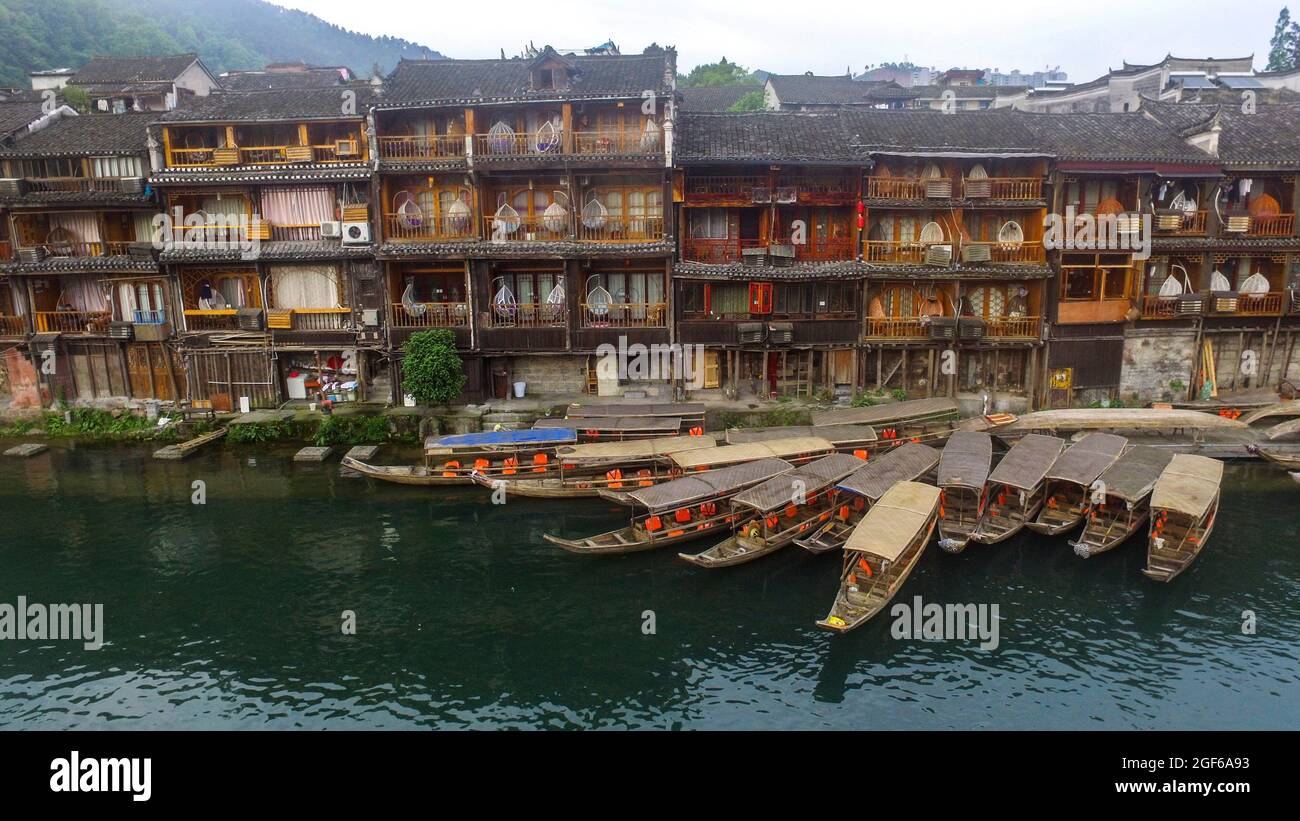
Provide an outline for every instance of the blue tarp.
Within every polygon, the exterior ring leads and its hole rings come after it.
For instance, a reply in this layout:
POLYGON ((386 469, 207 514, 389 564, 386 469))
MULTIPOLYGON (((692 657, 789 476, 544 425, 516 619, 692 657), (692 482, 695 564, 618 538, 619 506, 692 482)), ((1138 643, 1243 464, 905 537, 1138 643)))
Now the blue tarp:
POLYGON ((576 430, 563 428, 506 430, 443 436, 426 440, 426 448, 445 447, 449 448, 460 447, 518 445, 552 445, 571 444, 577 441, 576 430))

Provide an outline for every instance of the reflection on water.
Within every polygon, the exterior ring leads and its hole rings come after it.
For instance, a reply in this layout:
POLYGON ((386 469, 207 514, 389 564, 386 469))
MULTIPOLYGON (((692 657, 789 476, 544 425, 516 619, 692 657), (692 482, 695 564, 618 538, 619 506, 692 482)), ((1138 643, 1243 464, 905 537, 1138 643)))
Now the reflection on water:
POLYGON ((337 465, 294 465, 289 451, 216 449, 184 462, 155 462, 145 448, 83 447, 0 463, 0 601, 103 602, 106 647, 89 653, 77 642, 0 641, 0 727, 633 727, 1030 728, 1299 727, 1300 544, 1294 510, 1300 486, 1264 465, 1229 467, 1219 525, 1203 557, 1170 586, 1145 580, 1139 540, 1087 561, 1076 558, 1063 539, 1027 535, 953 556, 929 549, 900 596, 934 602, 997 603, 1001 614, 999 649, 985 653, 976 643, 894 640, 887 612, 854 633, 838 638, 814 629, 836 590, 838 559, 788 550, 746 566, 709 572, 679 562, 671 550, 619 557, 576 557, 544 543, 542 533, 591 534, 623 523, 623 510, 601 501, 518 501, 495 507, 480 489, 410 489, 339 476, 337 465), (1241 634, 1242 611, 1258 614, 1258 635, 1241 634), (358 635, 341 635, 341 613, 356 612, 358 635), (207 505, 190 504, 195 480, 206 482, 207 505), (642 613, 654 610, 657 633, 642 634, 642 613))

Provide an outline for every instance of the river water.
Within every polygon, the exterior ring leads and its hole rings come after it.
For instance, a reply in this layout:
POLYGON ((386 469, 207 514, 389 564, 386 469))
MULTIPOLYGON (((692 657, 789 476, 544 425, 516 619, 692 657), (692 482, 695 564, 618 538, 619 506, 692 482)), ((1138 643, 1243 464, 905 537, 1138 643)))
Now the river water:
POLYGON ((0 459, 0 602, 103 603, 105 646, 92 652, 76 641, 0 640, 0 728, 365 728, 469 727, 624 728, 1300 728, 1300 484, 1266 465, 1229 466, 1216 533, 1194 566, 1168 586, 1146 580, 1141 538, 1087 561, 1076 557, 1063 539, 1026 535, 952 556, 931 545, 896 600, 999 605, 999 647, 986 652, 975 642, 894 639, 888 612, 847 636, 830 636, 812 625, 827 612, 837 587, 838 558, 788 550, 735 569, 701 570, 664 551, 617 557, 573 556, 543 542, 543 532, 591 535, 626 522, 621 508, 601 501, 513 500, 499 507, 481 490, 406 488, 339 476, 338 464, 294 465, 289 449, 214 448, 185 462, 154 462, 145 448, 65 446, 29 460, 0 459), (356 635, 343 634, 344 610, 355 613, 356 635), (205 482, 206 504, 194 504, 194 481, 205 482), (1244 610, 1255 615, 1254 635, 1242 632, 1244 610))

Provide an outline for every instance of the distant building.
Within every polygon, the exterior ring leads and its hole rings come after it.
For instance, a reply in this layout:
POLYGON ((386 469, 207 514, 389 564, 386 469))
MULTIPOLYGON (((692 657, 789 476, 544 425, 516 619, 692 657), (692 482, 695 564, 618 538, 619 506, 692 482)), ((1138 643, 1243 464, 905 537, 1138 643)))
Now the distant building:
POLYGON ((846 75, 834 76, 805 75, 769 75, 764 90, 766 107, 770 110, 815 112, 836 110, 849 107, 886 108, 904 108, 914 95, 907 89, 892 81, 860 81, 846 75))
POLYGON ((57 90, 62 89, 76 72, 70 68, 57 68, 55 69, 41 70, 29 72, 32 91, 57 90))
POLYGON ((164 111, 176 108, 186 97, 204 97, 221 85, 194 53, 156 57, 96 57, 69 78, 67 84, 84 90, 89 98, 91 113, 122 113, 132 111, 164 111))
POLYGON ((345 66, 311 66, 305 63, 272 63, 262 69, 230 71, 220 75, 221 86, 227 90, 245 91, 296 88, 314 88, 335 86, 354 81, 358 78, 351 69, 345 66))
POLYGON ((729 110, 743 97, 751 93, 763 93, 765 87, 759 83, 720 86, 683 88, 679 89, 681 97, 681 110, 696 112, 724 112, 729 110))
POLYGON ((907 107, 912 108, 958 111, 979 110, 1011 106, 1013 102, 1024 98, 1028 91, 1028 87, 994 86, 989 85, 955 86, 928 85, 909 89, 915 96, 907 107))
POLYGON ((1072 85, 1060 85, 1054 82, 1033 91, 1015 106, 1027 110, 1054 113, 1120 112, 1140 109, 1143 98, 1176 102, 1209 102, 1240 101, 1243 92, 1249 90, 1260 92, 1260 102, 1285 101, 1300 90, 1300 72, 1254 72, 1253 55, 1237 58, 1181 58, 1169 55, 1155 64, 1135 64, 1124 62, 1121 69, 1112 70, 1090 82, 1072 85))

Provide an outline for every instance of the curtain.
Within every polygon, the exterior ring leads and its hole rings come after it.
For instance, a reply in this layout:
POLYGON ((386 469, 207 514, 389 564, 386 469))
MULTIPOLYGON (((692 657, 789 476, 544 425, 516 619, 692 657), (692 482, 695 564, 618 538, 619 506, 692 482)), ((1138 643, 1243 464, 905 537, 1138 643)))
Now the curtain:
POLYGON ((92 172, 94 177, 106 178, 121 177, 137 177, 142 176, 140 158, 132 156, 126 157, 98 157, 92 158, 92 172))
POLYGON ((73 212, 71 213, 51 213, 49 220, 51 232, 59 229, 63 229, 70 233, 71 237, 67 238, 69 242, 96 243, 102 241, 98 221, 95 214, 87 212, 73 212))
POLYGON ((70 305, 72 310, 83 311, 107 311, 108 307, 106 302, 104 288, 93 278, 80 276, 60 277, 59 282, 61 293, 59 299, 60 305, 70 305))
POLYGON ((133 223, 134 239, 137 242, 152 242, 154 230, 152 222, 154 214, 149 212, 136 213, 133 223))
POLYGON ((743 315, 749 313, 748 289, 745 284, 713 284, 710 293, 710 309, 712 314, 720 316, 731 315, 743 315))
POLYGON ((274 307, 280 309, 305 308, 329 308, 342 307, 339 300, 337 266, 271 266, 269 270, 273 285, 274 307))
POLYGON ((318 238, 319 223, 333 220, 335 213, 335 198, 333 190, 327 187, 264 188, 261 199, 261 216, 273 226, 308 226, 276 231, 276 239, 298 240, 318 238))

